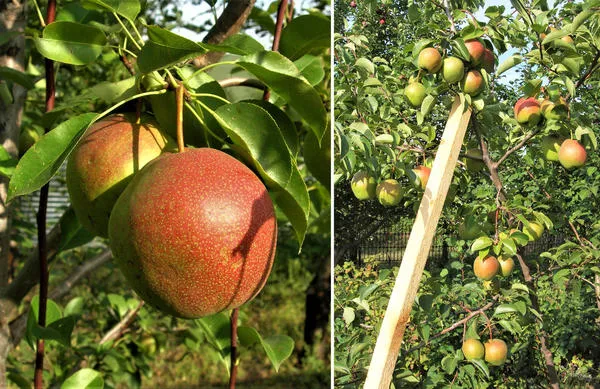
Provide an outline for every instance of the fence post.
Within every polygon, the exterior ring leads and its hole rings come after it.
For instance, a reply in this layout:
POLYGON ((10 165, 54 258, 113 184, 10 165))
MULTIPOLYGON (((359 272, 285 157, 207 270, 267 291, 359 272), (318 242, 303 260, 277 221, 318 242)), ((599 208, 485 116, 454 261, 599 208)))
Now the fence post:
POLYGON ((421 278, 438 222, 453 175, 471 113, 471 108, 466 109, 457 96, 454 101, 432 168, 430 177, 420 204, 418 212, 409 237, 406 250, 389 301, 377 340, 365 383, 364 389, 389 389, 394 368, 399 352, 403 336, 418 289, 421 278))

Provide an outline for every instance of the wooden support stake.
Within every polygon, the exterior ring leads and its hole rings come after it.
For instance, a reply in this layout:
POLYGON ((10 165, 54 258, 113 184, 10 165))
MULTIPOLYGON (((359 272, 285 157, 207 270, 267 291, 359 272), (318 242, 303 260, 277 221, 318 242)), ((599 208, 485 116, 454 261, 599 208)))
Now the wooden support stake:
POLYGON ((386 311, 378 337, 364 387, 366 389, 389 389, 396 361, 399 354, 403 336, 418 289, 420 281, 446 197, 453 175, 471 113, 471 109, 464 111, 464 105, 460 103, 460 98, 456 96, 432 167, 430 177, 408 240, 406 249, 386 311))

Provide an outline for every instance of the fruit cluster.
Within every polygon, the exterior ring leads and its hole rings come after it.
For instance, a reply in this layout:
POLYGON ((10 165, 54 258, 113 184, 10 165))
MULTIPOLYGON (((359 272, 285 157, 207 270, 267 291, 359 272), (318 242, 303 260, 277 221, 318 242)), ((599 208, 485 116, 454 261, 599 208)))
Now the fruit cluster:
POLYGON ((406 87, 404 91, 404 95, 411 106, 415 108, 420 107, 426 95, 426 88, 419 80, 422 70, 430 74, 435 74, 441 71, 443 79, 449 84, 453 84, 460 83, 460 89, 465 93, 471 96, 477 96, 485 89, 485 82, 480 69, 483 69, 489 74, 494 72, 495 62, 495 56, 492 50, 484 45, 480 39, 472 39, 463 42, 468 52, 469 57, 468 61, 464 61, 460 58, 456 56, 448 56, 443 59, 438 49, 431 47, 427 47, 421 50, 418 56, 417 63, 420 72, 416 79, 412 79, 406 87))
MULTIPOLYGON (((365 170, 361 170, 354 174, 351 183, 351 188, 355 197, 360 200, 369 200, 377 198, 380 204, 387 207, 399 205, 405 191, 398 180, 392 178, 381 180, 378 184, 376 179, 365 170)), ((412 179, 415 186, 424 190, 427 184, 431 171, 430 167, 419 165, 406 174, 412 179)))
POLYGON ((174 154, 174 141, 160 129, 151 117, 143 116, 138 119, 133 115, 111 115, 97 122, 88 129, 70 156, 67 165, 67 185, 73 208, 82 225, 98 236, 108 237, 113 256, 132 288, 149 304, 171 315, 187 318, 196 318, 238 307, 254 297, 263 287, 271 269, 275 252, 277 228, 273 204, 263 183, 247 166, 222 151, 208 148, 188 148, 174 154))
POLYGON ((508 355, 508 348, 506 344, 503 340, 497 338, 488 340, 483 344, 478 339, 470 338, 464 341, 461 348, 463 354, 467 360, 479 359, 479 360, 483 359, 492 366, 501 366, 506 362, 508 355))

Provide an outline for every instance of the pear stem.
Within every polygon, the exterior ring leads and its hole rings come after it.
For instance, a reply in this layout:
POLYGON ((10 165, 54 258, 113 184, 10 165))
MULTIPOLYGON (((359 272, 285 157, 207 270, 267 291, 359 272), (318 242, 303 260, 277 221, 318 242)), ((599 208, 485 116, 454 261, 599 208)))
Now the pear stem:
POLYGON ((176 124, 178 152, 183 152, 185 147, 184 145, 183 126, 183 114, 184 92, 185 88, 180 81, 176 90, 176 104, 177 108, 176 113, 176 124))

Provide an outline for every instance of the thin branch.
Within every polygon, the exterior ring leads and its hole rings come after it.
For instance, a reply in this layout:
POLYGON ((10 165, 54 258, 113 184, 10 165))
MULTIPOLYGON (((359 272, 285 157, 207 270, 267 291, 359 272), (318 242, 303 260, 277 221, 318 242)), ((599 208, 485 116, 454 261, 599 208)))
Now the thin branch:
POLYGON ((526 145, 529 140, 539 133, 540 129, 537 129, 527 134, 521 141, 511 148, 507 150, 503 156, 496 161, 495 165, 497 167, 505 161, 510 155, 526 145))
POLYGON ((443 0, 443 4, 446 15, 450 23, 450 29, 453 34, 456 34, 455 22, 451 11, 450 8, 448 0, 443 0))
POLYGON ((184 152, 185 148, 183 130, 183 112, 184 96, 185 88, 182 82, 179 83, 176 89, 176 130, 177 138, 178 152, 184 152))
POLYGON ((577 82, 574 88, 578 88, 590 77, 594 70, 600 59, 600 50, 597 50, 596 54, 588 70, 577 82))
POLYGON ((233 87, 240 86, 250 87, 263 90, 267 89, 266 85, 259 80, 250 78, 237 77, 233 77, 218 81, 220 85, 223 88, 233 87))
MULTIPOLYGON (((275 27, 274 36, 272 47, 272 51, 278 51, 279 47, 280 40, 286 13, 288 1, 286 0, 280 0, 278 8, 276 23, 275 27)), ((263 100, 268 101, 270 96, 270 93, 268 89, 265 89, 263 95, 263 100)))
MULTIPOLYGON (((226 8, 220 16, 215 24, 209 31, 203 40, 204 43, 215 44, 219 44, 229 37, 239 32, 250 14, 256 0, 239 0, 235 1, 229 1, 226 8)), ((193 63, 196 67, 200 68, 219 61, 225 53, 221 52, 212 51, 194 59, 193 63)))
POLYGON ((134 309, 129 311, 123 318, 120 322, 115 325, 112 329, 108 331, 102 339, 101 338, 100 344, 104 344, 110 341, 114 341, 120 338, 131 324, 134 320, 137 314, 144 304, 144 300, 140 300, 138 306, 134 309))

